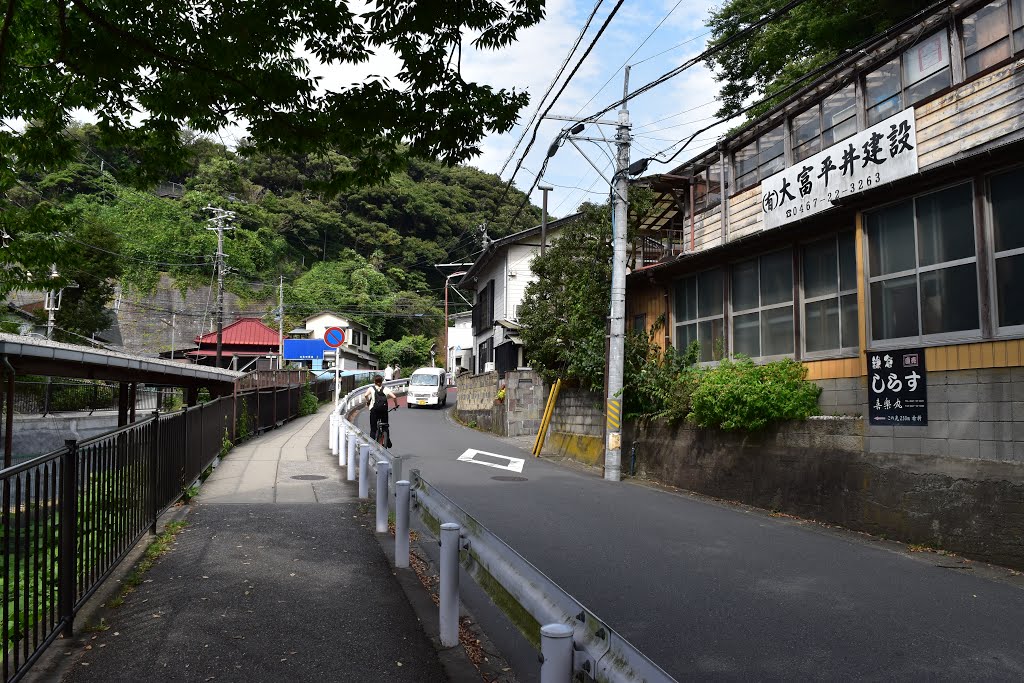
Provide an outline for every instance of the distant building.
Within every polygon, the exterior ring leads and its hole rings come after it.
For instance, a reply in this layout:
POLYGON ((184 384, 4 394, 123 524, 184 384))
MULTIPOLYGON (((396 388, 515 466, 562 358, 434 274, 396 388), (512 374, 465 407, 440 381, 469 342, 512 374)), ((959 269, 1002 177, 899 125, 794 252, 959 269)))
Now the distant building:
POLYGON ((334 350, 326 345, 323 341, 326 331, 333 327, 342 328, 346 332, 344 344, 340 347, 341 365, 342 370, 375 369, 379 366, 376 355, 370 352, 370 338, 367 329, 361 324, 328 311, 323 311, 304 319, 302 327, 291 330, 285 342, 285 361, 306 365, 315 370, 334 368, 334 350))
POLYGON ((450 373, 456 374, 463 369, 473 371, 473 352, 474 342, 472 326, 472 311, 467 311, 449 316, 448 335, 448 343, 446 367, 450 373))
MULTIPOLYGON (((261 369, 270 369, 276 366, 276 360, 279 350, 279 336, 278 331, 266 325, 259 318, 241 318, 233 323, 224 327, 222 333, 222 358, 220 366, 241 371, 249 371, 261 369)), ((216 365, 217 332, 215 331, 194 338, 198 349, 186 351, 185 355, 200 365, 216 365)))
MULTIPOLYGON (((475 372, 480 373, 492 368, 502 374, 525 365, 523 344, 519 335, 518 312, 528 284, 537 279, 531 269, 532 260, 541 248, 540 239, 541 227, 539 225, 488 243, 484 251, 459 282, 461 288, 475 290, 475 300, 472 316, 473 347, 475 351, 475 372)), ((564 225, 578 218, 579 213, 564 218, 548 222, 547 239, 549 246, 564 225)))

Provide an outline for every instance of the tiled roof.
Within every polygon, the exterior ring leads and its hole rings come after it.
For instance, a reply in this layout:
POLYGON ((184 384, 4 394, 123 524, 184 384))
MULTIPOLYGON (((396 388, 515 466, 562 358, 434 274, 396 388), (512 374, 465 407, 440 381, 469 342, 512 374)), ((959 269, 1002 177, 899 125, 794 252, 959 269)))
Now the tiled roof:
MULTIPOLYGON (((241 318, 235 322, 223 328, 222 339, 222 344, 227 345, 244 346, 277 347, 279 343, 278 331, 273 329, 266 325, 258 318, 241 318)), ((215 331, 196 338, 196 343, 200 345, 217 343, 217 333, 215 331)))

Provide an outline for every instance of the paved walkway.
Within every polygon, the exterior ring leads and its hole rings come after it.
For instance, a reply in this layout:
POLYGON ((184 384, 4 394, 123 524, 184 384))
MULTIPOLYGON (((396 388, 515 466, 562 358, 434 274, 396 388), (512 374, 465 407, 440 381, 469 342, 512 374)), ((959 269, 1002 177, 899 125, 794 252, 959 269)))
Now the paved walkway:
POLYGON ((414 682, 447 680, 436 655, 373 535, 372 523, 352 498, 351 485, 341 483, 338 465, 327 449, 327 408, 317 414, 299 419, 233 450, 205 483, 173 550, 155 564, 143 583, 119 609, 106 611, 107 630, 100 633, 64 680, 73 682, 168 681, 321 681, 414 682), (312 475, 324 479, 293 479, 312 475))

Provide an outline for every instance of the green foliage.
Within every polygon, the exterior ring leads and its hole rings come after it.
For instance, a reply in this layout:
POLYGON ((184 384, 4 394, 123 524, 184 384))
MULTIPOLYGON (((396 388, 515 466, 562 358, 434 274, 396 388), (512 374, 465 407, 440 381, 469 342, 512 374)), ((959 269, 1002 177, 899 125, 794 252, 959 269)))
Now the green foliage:
MULTIPOLYGON (((721 84, 719 117, 733 116, 755 100, 779 89, 840 56, 849 49, 930 5, 932 0, 849 0, 839 3, 829 0, 809 0, 755 32, 747 39, 726 47, 709 59, 709 66, 721 84)), ((711 12, 707 24, 712 34, 711 44, 721 43, 736 33, 769 15, 783 4, 780 0, 728 0, 711 12)), ((768 110, 775 102, 769 101, 751 113, 752 117, 768 110)))
POLYGON ((246 408, 246 402, 244 400, 239 404, 241 408, 237 416, 236 433, 238 442, 245 441, 253 435, 253 418, 246 408))
POLYGON ((433 337, 422 335, 408 335, 396 340, 387 339, 373 344, 373 350, 378 356, 379 362, 383 365, 398 363, 405 371, 404 376, 408 376, 413 370, 430 364, 430 349, 435 343, 433 337))
POLYGON ((219 457, 222 459, 227 456, 234 446, 230 438, 230 434, 226 426, 223 434, 221 448, 219 452, 219 457))
POLYGON ((170 412, 180 410, 183 405, 183 399, 180 393, 176 392, 164 395, 163 403, 161 409, 166 412, 170 412))
POLYGON ((693 342, 682 355, 671 349, 663 354, 652 338, 660 328, 660 323, 653 327, 650 335, 644 332, 632 332, 627 336, 624 375, 623 400, 624 414, 627 420, 647 421, 653 419, 663 419, 673 425, 685 419, 690 410, 690 398, 695 386, 696 373, 692 371, 699 356, 699 343, 693 342))
POLYGON ((307 389, 304 389, 299 404, 299 417, 313 414, 317 411, 319 404, 316 395, 307 389))
POLYGON ((806 380, 807 369, 799 362, 789 359, 758 365, 747 357, 739 356, 735 360, 725 359, 716 366, 700 369, 691 398, 691 413, 688 419, 698 426, 727 430, 758 431, 773 423, 788 420, 802 420, 818 413, 817 400, 821 390, 817 385, 806 380))

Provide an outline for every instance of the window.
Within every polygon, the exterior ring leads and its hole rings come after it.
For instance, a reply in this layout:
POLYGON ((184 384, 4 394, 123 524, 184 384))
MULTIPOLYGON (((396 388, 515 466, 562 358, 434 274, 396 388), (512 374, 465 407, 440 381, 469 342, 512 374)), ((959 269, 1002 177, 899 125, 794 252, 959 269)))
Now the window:
POLYGON ((474 335, 484 332, 493 327, 494 315, 494 280, 490 280, 484 288, 478 290, 476 302, 473 308, 472 316, 473 331, 474 335))
POLYGON ((869 288, 872 340, 913 338, 941 334, 949 335, 979 330, 979 309, 972 187, 969 183, 915 198, 866 215, 866 222, 869 244, 869 288))
POLYGON ((1024 230, 1021 225, 1021 218, 1024 214, 1024 194, 1020 191, 1024 180, 1024 169, 1019 169, 992 177, 990 181, 995 269, 997 323, 999 328, 1024 325, 1024 298, 1021 294, 1024 289, 1024 230))
POLYGON ((638 314, 633 316, 632 330, 637 333, 647 333, 646 314, 638 314))
POLYGON ((699 361, 706 362, 720 359, 724 350, 724 278, 722 269, 708 271, 677 281, 675 285, 675 345, 677 350, 682 353, 696 340, 700 345, 699 361))
MULTIPOLYGON (((976 12, 965 17, 962 24, 965 65, 965 75, 970 77, 1011 56, 1009 7, 1007 0, 995 0, 976 12)), ((1015 6, 1021 4, 1014 1, 1015 6)))
POLYGON ((478 368, 477 372, 481 373, 485 372, 486 364, 493 361, 493 338, 489 338, 478 346, 478 368))
POLYGON ((792 123, 792 134, 795 160, 800 161, 856 133, 856 102, 854 85, 850 85, 827 97, 819 104, 793 118, 792 123))
POLYGON ((706 167, 694 176, 693 182, 694 202, 694 209, 696 213, 706 209, 715 206, 721 202, 721 164, 717 162, 706 167))
POLYGON ((793 353, 793 287, 792 252, 788 249, 736 264, 732 270, 732 300, 733 352, 754 357, 774 356, 793 353))
POLYGON ((815 242, 804 247, 802 256, 804 328, 804 351, 809 354, 844 350, 853 351, 859 346, 858 327, 855 240, 853 232, 845 232, 838 236, 815 242))
POLYGON ((867 122, 869 126, 885 119, 903 109, 951 85, 952 81, 948 32, 942 30, 914 44, 901 55, 866 75, 864 81, 867 122))
POLYGON ((778 171, 784 169, 783 126, 779 126, 763 134, 755 141, 738 150, 734 155, 736 183, 737 190, 745 189, 754 185, 778 171))

